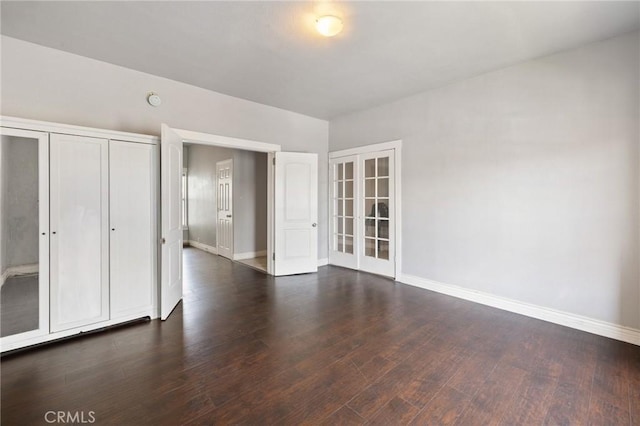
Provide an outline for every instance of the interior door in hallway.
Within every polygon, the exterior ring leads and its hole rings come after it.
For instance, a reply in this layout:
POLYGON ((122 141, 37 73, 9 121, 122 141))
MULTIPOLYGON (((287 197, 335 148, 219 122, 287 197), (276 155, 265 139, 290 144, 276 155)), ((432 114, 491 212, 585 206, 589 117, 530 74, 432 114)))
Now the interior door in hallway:
POLYGON ((233 224, 233 160, 229 159, 216 163, 217 189, 217 215, 216 238, 218 255, 231 259, 233 259, 234 246, 233 243, 234 239, 233 224))

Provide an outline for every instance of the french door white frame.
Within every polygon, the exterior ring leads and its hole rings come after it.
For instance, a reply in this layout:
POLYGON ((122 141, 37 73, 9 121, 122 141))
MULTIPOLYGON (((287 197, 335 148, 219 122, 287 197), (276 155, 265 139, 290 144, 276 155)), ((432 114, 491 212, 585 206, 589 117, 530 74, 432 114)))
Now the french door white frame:
MULTIPOLYGON (((356 156, 361 156, 382 151, 393 150, 393 154, 394 162, 393 167, 394 189, 394 198, 393 213, 389 213, 395 218, 393 231, 395 252, 394 273, 394 279, 402 275, 401 267, 402 263, 402 220, 401 177, 402 139, 393 141, 374 144, 336 151, 329 152, 329 188, 332 188, 333 182, 331 171, 332 160, 342 159, 344 157, 350 157, 347 161, 354 161, 354 179, 357 179, 357 171, 360 166, 359 161, 356 160, 356 156)), ((329 233, 328 237, 330 258, 331 258, 333 231, 333 202, 332 195, 330 192, 329 209, 328 216, 330 220, 329 233)), ((363 222, 364 212, 359 212, 354 203, 354 208, 356 208, 356 215, 360 215, 361 219, 355 222, 359 223, 354 226, 357 230, 354 240, 359 237, 361 227, 359 222, 363 222)), ((356 258, 356 270, 360 267, 359 263, 356 258)), ((357 256, 357 254, 354 249, 354 255, 357 256)))

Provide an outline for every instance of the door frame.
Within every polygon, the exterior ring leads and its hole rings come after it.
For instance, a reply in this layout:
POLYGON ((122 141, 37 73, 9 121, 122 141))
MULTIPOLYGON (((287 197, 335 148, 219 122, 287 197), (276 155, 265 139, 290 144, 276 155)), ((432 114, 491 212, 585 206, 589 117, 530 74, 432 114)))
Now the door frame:
MULTIPOLYGON (((274 179, 273 161, 274 153, 281 151, 281 145, 268 143, 246 139, 237 138, 207 133, 198 132, 171 127, 171 130, 177 134, 182 140, 182 144, 187 143, 194 145, 199 145, 212 146, 250 151, 268 153, 267 186, 267 257, 268 261, 267 268, 267 273, 273 276, 274 270, 273 260, 272 262, 274 244, 273 225, 274 213, 273 209, 274 179)), ((164 173, 161 169, 160 173, 164 173)))
MULTIPOLYGON (((394 206, 395 225, 394 234, 395 257, 394 280, 402 275, 401 267, 402 263, 402 189, 401 173, 402 155, 402 140, 394 140, 392 141, 372 144, 341 150, 329 152, 329 160, 336 159, 343 157, 354 156, 372 153, 380 151, 390 150, 394 150, 394 179, 395 183, 394 206)), ((332 203, 328 202, 328 216, 330 220, 329 232, 331 233, 332 203)), ((328 184, 330 188, 332 184, 331 177, 331 171, 329 168, 328 177, 328 184)), ((329 253, 331 250, 331 235, 328 236, 329 248, 329 253)), ((329 167, 331 167, 331 161, 329 161, 329 167)))

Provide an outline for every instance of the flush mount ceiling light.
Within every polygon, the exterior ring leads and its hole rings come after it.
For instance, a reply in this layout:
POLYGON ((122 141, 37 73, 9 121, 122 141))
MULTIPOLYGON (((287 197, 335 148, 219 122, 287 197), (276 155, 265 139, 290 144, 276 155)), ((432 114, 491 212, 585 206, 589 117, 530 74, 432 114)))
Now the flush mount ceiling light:
POLYGON ((331 15, 326 15, 320 17, 316 19, 316 28, 319 33, 326 37, 332 37, 336 35, 342 31, 343 27, 343 21, 339 17, 331 15))

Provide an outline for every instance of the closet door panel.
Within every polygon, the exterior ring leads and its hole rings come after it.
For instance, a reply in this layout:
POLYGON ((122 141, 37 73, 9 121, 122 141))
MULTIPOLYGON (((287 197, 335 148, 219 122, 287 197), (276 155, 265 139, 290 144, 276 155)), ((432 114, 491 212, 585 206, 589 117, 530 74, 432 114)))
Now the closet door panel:
POLYGON ((52 134, 50 140, 50 194, 51 266, 51 331, 55 332, 107 320, 109 316, 108 201, 108 140, 98 138, 52 134))
POLYGON ((153 306, 156 260, 156 218, 155 202, 156 186, 155 171, 157 147, 152 145, 111 140, 110 145, 110 287, 111 299, 111 318, 115 319, 120 317, 136 315, 149 315, 153 306))

